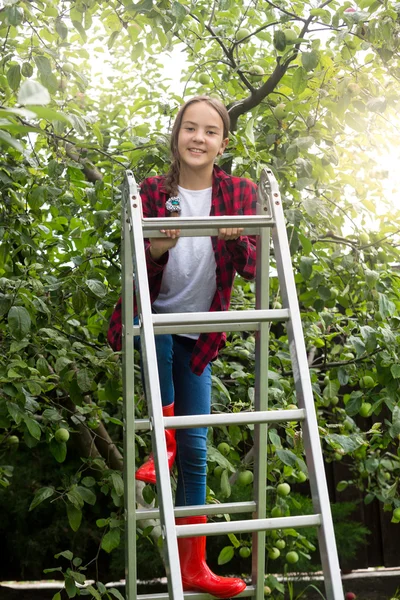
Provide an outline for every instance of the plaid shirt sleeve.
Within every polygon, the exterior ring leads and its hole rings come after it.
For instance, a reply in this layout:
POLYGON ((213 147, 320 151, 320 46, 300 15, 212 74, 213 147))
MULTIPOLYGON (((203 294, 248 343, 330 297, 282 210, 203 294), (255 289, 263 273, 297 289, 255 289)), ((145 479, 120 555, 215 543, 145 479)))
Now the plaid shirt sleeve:
MULTIPOLYGON (((253 236, 240 236, 237 240, 231 240, 226 242, 226 247, 231 257, 234 269, 243 277, 248 280, 254 279, 255 275, 256 261, 256 238, 253 236)), ((238 186, 234 187, 234 196, 239 196, 234 201, 236 211, 235 214, 246 215, 253 215, 256 213, 257 191, 257 186, 250 180, 240 179, 238 186)))

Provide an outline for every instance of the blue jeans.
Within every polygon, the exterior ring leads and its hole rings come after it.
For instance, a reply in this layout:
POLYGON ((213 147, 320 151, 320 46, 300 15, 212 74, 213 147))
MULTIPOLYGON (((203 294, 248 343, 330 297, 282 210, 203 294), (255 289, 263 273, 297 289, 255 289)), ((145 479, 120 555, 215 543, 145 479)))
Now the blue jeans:
MULTIPOLYGON (((157 358, 162 402, 163 407, 175 403, 175 416, 209 414, 211 405, 211 367, 210 362, 200 376, 194 374, 189 367, 191 355, 195 340, 181 336, 165 334, 155 336, 157 358)), ((196 505, 205 504, 206 494, 206 457, 207 428, 176 429, 177 452, 176 461, 178 472, 178 477, 175 502, 176 506, 196 505)), ((140 338, 135 338, 135 345, 140 351, 140 338)))

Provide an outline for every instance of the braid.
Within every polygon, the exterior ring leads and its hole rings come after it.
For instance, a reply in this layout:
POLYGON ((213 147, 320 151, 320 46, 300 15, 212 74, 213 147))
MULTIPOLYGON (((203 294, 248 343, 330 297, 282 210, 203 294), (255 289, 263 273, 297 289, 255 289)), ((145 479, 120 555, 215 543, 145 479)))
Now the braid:
POLYGON ((164 185, 165 189, 170 196, 178 196, 178 188, 180 172, 180 166, 179 159, 174 157, 171 163, 169 170, 166 175, 164 185))

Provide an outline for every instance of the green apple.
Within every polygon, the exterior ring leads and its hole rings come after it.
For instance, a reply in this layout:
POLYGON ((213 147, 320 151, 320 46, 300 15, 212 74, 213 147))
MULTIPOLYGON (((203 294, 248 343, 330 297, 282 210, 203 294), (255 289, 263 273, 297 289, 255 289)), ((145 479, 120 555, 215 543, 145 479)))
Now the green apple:
POLYGON ((400 521, 400 507, 396 508, 393 512, 393 518, 400 521))
POLYGON ((282 33, 284 33, 286 40, 287 43, 291 43, 298 39, 298 35, 296 31, 292 29, 287 29, 282 33))
POLYGON ((249 68, 250 79, 253 81, 260 81, 265 75, 264 69, 259 65, 255 64, 249 68))
POLYGON ((360 408, 359 412, 360 416, 364 417, 364 418, 369 416, 370 412, 370 411, 372 407, 371 403, 367 402, 363 402, 360 408))
POLYGON ((209 75, 206 73, 201 73, 199 77, 199 81, 202 85, 206 85, 210 83, 211 79, 209 75))
POLYGON ((224 456, 227 456, 230 452, 230 448, 229 444, 225 442, 221 442, 218 446, 217 448, 220 453, 224 456))
POLYGON ((239 472, 237 479, 238 484, 240 487, 244 487, 251 484, 253 482, 254 478, 253 472, 249 470, 245 470, 239 472))
POLYGON ((249 29, 245 28, 240 28, 236 33, 236 34, 235 38, 237 42, 239 42, 246 38, 250 35, 250 33, 249 29))
POLYGON ((62 71, 63 69, 64 73, 68 73, 69 74, 73 72, 75 68, 73 64, 69 62, 64 62, 62 66, 62 71))
POLYGON ((360 386, 363 388, 371 388, 375 387, 375 382, 373 378, 371 376, 367 375, 363 377, 362 377, 360 381, 360 386))
POLYGON ((287 483, 282 483, 277 486, 277 494, 282 497, 284 497, 290 494, 291 488, 289 484, 287 483))
POLYGON ((214 470, 213 472, 214 476, 219 477, 217 478, 221 477, 222 473, 224 469, 221 465, 217 465, 214 470))
POLYGON ((244 546, 240 548, 239 553, 240 557, 243 558, 248 558, 251 554, 251 549, 248 547, 244 546))
POLYGON ((276 560, 280 555, 280 551, 277 547, 273 547, 268 551, 268 555, 271 560, 276 560))
POLYGON ((299 556, 297 552, 295 551, 291 551, 286 554, 286 561, 291 564, 294 564, 298 562, 299 558, 299 556))
POLYGON ((283 512, 281 507, 279 506, 274 506, 271 511, 271 516, 274 518, 278 518, 283 516, 283 512))
POLYGON ((286 106, 284 103, 281 103, 277 105, 274 110, 274 115, 276 119, 280 121, 281 120, 285 119, 287 117, 287 113, 286 106))
POLYGON ((15 446, 19 444, 19 439, 16 435, 12 435, 8 437, 7 436, 6 441, 7 445, 11 446, 15 446))
POLYGON ((279 540, 276 540, 275 545, 279 550, 283 550, 286 546, 286 544, 285 540, 281 539, 277 539, 279 540))
POLYGON ((69 439, 70 435, 68 430, 64 428, 60 428, 56 430, 54 436, 57 442, 67 442, 69 439))

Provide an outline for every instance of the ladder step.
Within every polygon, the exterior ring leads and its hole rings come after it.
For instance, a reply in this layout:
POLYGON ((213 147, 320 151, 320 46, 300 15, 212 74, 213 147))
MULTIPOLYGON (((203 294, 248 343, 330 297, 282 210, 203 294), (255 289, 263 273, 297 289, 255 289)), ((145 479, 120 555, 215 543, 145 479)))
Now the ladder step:
MULTIPOLYGON (((238 325, 243 329, 257 329, 260 322, 288 321, 290 317, 290 313, 288 309, 283 309, 276 309, 233 311, 200 312, 186 313, 175 313, 153 314, 152 317, 155 334, 174 333, 179 329, 179 333, 193 333, 206 331, 212 331, 214 332, 232 330, 239 330, 238 325)), ((133 329, 134 335, 140 335, 140 328, 137 324, 133 329)))
MULTIPOLYGON (((152 593, 152 594, 137 595, 137 600, 170 600, 170 596, 166 593, 162 593, 156 594, 152 593)), ((209 600, 213 597, 206 593, 194 592, 187 592, 182 596, 186 599, 195 600, 209 600)), ((240 598, 251 597, 255 596, 256 590, 255 586, 247 586, 241 593, 235 596, 235 598, 240 598)))
POLYGON ((310 527, 317 527, 321 525, 321 514, 303 515, 285 517, 258 519, 252 519, 241 521, 237 521, 199 524, 181 525, 176 525, 177 538, 190 537, 216 535, 220 535, 232 533, 245 533, 278 529, 310 527))
MULTIPOLYGON (((248 502, 223 503, 219 504, 197 505, 193 505, 182 507, 175 507, 174 512, 175 517, 197 516, 208 515, 216 515, 255 512, 257 505, 253 500, 248 502)), ((160 519, 160 513, 158 508, 150 509, 140 509, 136 510, 136 518, 139 520, 154 519, 160 519)))
MULTIPOLYGON (((179 429, 210 426, 255 424, 258 423, 274 423, 296 421, 304 421, 306 416, 304 409, 291 409, 289 410, 259 411, 252 412, 224 413, 205 415, 177 416, 171 417, 164 417, 164 427, 172 429, 179 429)), ((135 421, 135 430, 148 430, 150 427, 150 419, 139 419, 135 421)))
POLYGON ((181 236, 193 237, 212 236, 218 236, 219 228, 226 228, 239 227, 243 228, 243 235, 259 235, 261 228, 266 227, 270 228, 274 226, 275 222, 271 216, 251 215, 238 215, 236 216, 191 217, 161 218, 146 218, 142 219, 142 227, 144 237, 160 237, 160 230, 167 229, 179 229, 181 232, 181 236))

